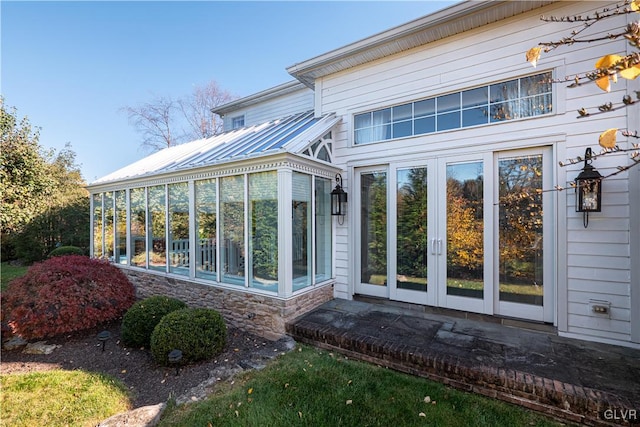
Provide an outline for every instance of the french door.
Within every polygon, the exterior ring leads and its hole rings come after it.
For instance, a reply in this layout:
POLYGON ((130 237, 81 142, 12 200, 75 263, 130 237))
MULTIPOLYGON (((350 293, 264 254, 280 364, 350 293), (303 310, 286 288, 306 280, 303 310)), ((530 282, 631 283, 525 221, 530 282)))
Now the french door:
POLYGON ((415 163, 400 163, 355 170, 357 208, 355 292, 397 300, 474 312, 501 315, 548 322, 553 321, 552 229, 550 193, 541 190, 551 188, 551 154, 549 148, 503 152, 489 152, 466 156, 441 156, 415 163))

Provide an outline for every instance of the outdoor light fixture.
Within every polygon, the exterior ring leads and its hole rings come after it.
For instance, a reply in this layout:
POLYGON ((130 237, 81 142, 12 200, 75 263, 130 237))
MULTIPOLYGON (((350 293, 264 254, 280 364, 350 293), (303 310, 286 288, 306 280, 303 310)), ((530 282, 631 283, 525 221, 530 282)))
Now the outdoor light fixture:
POLYGON ((176 349, 172 349, 168 354, 168 360, 170 364, 175 365, 176 369, 176 376, 178 376, 179 375, 180 365, 183 355, 181 350, 176 349))
POLYGON ((110 339, 111 337, 111 333, 107 330, 105 330, 97 334, 97 338, 98 340, 102 345, 102 352, 106 351, 105 350, 105 347, 106 341, 110 339))
POLYGON ((343 190, 342 185, 342 178, 339 172, 336 176, 336 184, 335 188, 331 191, 331 214, 334 216, 339 216, 343 218, 346 213, 347 203, 347 193, 343 190))
POLYGON ((588 212, 601 212, 601 186, 602 176, 590 163, 592 160, 592 153, 591 148, 587 148, 585 152, 584 165, 582 170, 575 180, 576 188, 576 212, 583 212, 583 224, 585 228, 588 226, 588 212))

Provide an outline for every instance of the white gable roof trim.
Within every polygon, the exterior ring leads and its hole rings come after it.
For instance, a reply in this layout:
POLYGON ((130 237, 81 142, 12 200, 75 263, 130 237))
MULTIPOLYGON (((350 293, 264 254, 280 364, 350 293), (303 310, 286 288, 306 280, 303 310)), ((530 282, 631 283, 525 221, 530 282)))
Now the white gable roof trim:
POLYGON ((166 174, 171 174, 190 171, 208 166, 219 165, 267 156, 277 153, 287 153, 298 154, 311 143, 325 135, 340 119, 332 113, 316 119, 313 110, 257 125, 233 130, 208 138, 164 149, 95 181, 88 186, 89 190, 107 184, 111 184, 166 174))
POLYGON ((385 31, 372 36, 288 67, 287 72, 313 90, 315 79, 331 74, 442 39, 542 7, 558 0, 488 1, 484 2, 469 0, 385 31))

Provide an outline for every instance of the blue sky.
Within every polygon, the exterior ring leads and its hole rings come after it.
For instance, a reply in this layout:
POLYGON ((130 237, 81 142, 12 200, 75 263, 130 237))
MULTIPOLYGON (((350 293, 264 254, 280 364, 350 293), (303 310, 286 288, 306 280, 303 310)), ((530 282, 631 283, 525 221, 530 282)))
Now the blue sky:
POLYGON ((40 144, 46 148, 62 149, 69 141, 88 183, 148 155, 140 147, 141 137, 129 124, 122 107, 133 106, 152 100, 156 96, 180 97, 191 93, 194 85, 203 85, 214 79, 221 88, 239 96, 246 96, 292 80, 284 68, 441 9, 456 2, 418 1, 330 2, 292 1, 231 2, 209 1, 185 2, 56 2, 4 1, 0 3, 1 25, 1 60, 0 91, 5 99, 5 105, 18 108, 18 117, 27 116, 32 124, 41 128, 40 144))

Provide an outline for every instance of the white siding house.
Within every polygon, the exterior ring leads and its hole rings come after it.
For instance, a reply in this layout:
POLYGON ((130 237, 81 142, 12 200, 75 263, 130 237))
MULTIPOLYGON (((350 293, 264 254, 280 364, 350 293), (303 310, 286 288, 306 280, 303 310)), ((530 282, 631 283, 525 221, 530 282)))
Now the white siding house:
MULTIPOLYGON (((618 79, 607 94, 592 84, 571 88, 562 79, 592 70, 597 60, 607 54, 626 54, 634 52, 624 38, 564 46, 543 54, 535 69, 525 59, 525 53, 540 42, 560 39, 583 27, 583 23, 543 22, 541 16, 592 15, 615 2, 515 1, 511 2, 464 2, 286 68, 296 80, 216 108, 231 133, 234 118, 243 117, 245 128, 314 109, 315 122, 303 137, 287 145, 294 158, 309 159, 279 169, 280 220, 291 230, 290 203, 297 187, 288 174, 292 169, 322 180, 339 173, 348 198, 347 214, 332 221, 330 276, 317 281, 318 285, 331 285, 334 298, 350 299, 360 296, 417 304, 427 310, 442 310, 552 326, 559 335, 640 348, 640 166, 602 180, 602 210, 588 215, 576 211, 576 194, 570 184, 583 168, 583 161, 565 166, 560 162, 584 156, 587 148, 599 153, 598 136, 609 128, 640 130, 640 103, 578 119, 580 108, 596 111, 600 105, 640 92, 640 80, 618 79)), ((581 35, 612 34, 640 19, 640 14, 621 14, 586 29, 581 35)), ((595 157, 590 164, 606 177, 631 160, 627 151, 595 157)), ((127 185, 136 177, 128 171, 89 186, 94 197, 127 185)), ((274 300, 302 302, 306 295, 281 282, 274 300)), ((198 171, 218 174, 219 164, 198 162, 198 171)), ((297 244, 284 249, 281 240, 279 256, 296 258, 297 244)), ((628 149, 638 140, 618 134, 618 147, 628 149)), ((182 173, 194 180, 193 172, 186 169, 166 176, 178 181, 182 173)), ((278 276, 278 280, 295 280, 296 268, 278 276)), ((219 277, 205 286, 228 288, 219 277)), ((328 236, 313 249, 327 248, 328 236)), ((303 310, 323 300, 316 296, 303 310)), ((197 282, 192 265, 190 282, 197 282)))

